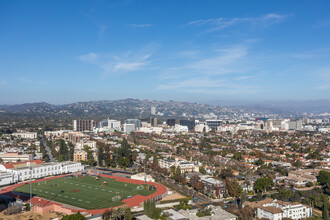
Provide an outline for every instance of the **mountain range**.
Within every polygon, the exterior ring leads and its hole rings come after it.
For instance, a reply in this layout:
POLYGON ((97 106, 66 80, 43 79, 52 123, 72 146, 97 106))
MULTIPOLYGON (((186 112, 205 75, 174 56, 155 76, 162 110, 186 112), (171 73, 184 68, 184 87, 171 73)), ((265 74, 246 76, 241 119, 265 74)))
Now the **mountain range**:
POLYGON ((319 113, 330 112, 330 100, 307 101, 301 102, 294 101, 274 102, 267 102, 238 105, 228 105, 228 103, 219 101, 213 101, 205 104, 197 103, 173 101, 160 101, 150 100, 128 99, 112 100, 93 101, 79 102, 62 105, 55 105, 44 102, 36 103, 29 103, 13 105, 0 105, 0 115, 19 115, 30 116, 28 115, 49 116, 77 117, 86 118, 95 117, 134 118, 138 117, 141 118, 151 116, 151 107, 155 106, 159 116, 171 117, 188 117, 197 118, 203 115, 213 113, 216 115, 223 115, 228 116, 239 113, 246 112, 253 113, 257 115, 268 114, 282 114, 286 115, 290 114, 315 113, 319 113))

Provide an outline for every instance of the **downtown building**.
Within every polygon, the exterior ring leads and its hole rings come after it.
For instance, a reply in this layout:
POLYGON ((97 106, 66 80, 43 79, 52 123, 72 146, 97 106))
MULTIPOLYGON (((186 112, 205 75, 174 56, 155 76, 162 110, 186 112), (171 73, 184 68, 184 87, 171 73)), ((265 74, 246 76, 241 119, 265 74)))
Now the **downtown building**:
POLYGON ((95 126, 95 121, 93 120, 73 120, 73 130, 76 131, 93 131, 93 129, 95 126))

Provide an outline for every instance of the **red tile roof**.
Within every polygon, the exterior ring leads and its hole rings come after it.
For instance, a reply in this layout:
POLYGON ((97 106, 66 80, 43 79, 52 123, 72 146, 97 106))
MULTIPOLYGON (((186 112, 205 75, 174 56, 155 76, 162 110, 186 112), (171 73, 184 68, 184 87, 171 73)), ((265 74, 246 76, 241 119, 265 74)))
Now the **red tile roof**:
POLYGON ((32 160, 28 161, 25 161, 12 163, 4 164, 2 165, 7 169, 11 169, 16 167, 17 165, 26 164, 29 162, 31 163, 29 164, 40 164, 44 163, 40 160, 32 160))

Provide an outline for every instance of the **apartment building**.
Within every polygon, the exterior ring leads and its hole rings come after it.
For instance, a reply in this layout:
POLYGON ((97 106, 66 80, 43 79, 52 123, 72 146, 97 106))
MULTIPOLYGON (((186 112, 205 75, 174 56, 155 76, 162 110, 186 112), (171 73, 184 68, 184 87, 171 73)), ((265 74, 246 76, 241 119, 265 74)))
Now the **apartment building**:
POLYGON ((271 198, 265 198, 267 199, 261 201, 255 202, 249 202, 247 201, 243 203, 243 207, 245 206, 249 206, 252 208, 256 209, 256 217, 260 219, 281 220, 285 218, 296 220, 304 219, 312 216, 312 208, 306 205, 305 205, 298 203, 282 202, 284 201, 269 199, 271 198))
POLYGON ((37 137, 37 132, 15 132, 17 133, 13 133, 10 135, 17 137, 17 138, 28 139, 36 139, 37 137))
POLYGON ((76 131, 93 131, 93 129, 95 126, 95 121, 93 120, 73 120, 73 130, 76 131))
POLYGON ((87 142, 89 140, 89 136, 80 132, 69 132, 71 133, 67 133, 63 136, 66 138, 71 141, 74 145, 79 142, 87 142))
POLYGON ((75 162, 86 161, 87 159, 87 153, 83 150, 75 150, 74 153, 74 160, 75 162))
POLYGON ((163 159, 159 160, 159 165, 161 168, 165 168, 169 170, 172 166, 176 167, 180 167, 181 173, 199 172, 199 165, 194 163, 195 162, 191 162, 184 160, 179 160, 179 158, 175 158, 175 160, 167 159, 163 159))

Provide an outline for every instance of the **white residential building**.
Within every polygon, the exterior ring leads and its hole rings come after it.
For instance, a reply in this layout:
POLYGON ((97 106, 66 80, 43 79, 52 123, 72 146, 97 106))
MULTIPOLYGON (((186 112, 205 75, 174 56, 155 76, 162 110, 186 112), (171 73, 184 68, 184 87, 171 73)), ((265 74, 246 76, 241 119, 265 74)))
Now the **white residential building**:
POLYGON ((96 141, 89 141, 85 142, 81 141, 81 142, 76 143, 75 149, 78 150, 83 150, 85 145, 89 146, 92 150, 96 150, 97 148, 97 146, 96 141))
POLYGON ((161 168, 165 168, 169 170, 173 166, 178 167, 179 165, 181 172, 181 173, 190 172, 198 172, 199 170, 199 165, 194 163, 195 162, 191 162, 184 160, 179 160, 179 158, 175 158, 175 160, 165 159, 160 159, 159 161, 159 165, 161 168))
POLYGON ((12 133, 12 135, 18 138, 29 139, 33 139, 37 138, 37 132, 19 132, 15 133, 12 133))
POLYGON ((244 201, 243 206, 251 206, 249 207, 254 208, 257 210, 256 215, 257 218, 261 219, 261 218, 273 220, 282 220, 283 218, 287 218, 295 220, 305 219, 312 216, 312 208, 308 206, 298 203, 282 202, 284 201, 269 199, 271 198, 266 198, 265 200, 257 202, 245 202, 244 201))

